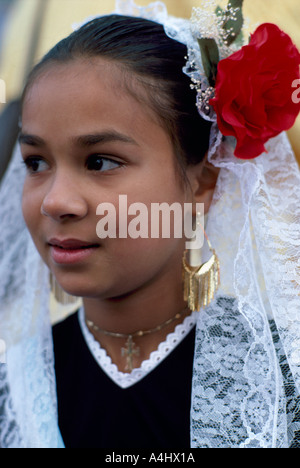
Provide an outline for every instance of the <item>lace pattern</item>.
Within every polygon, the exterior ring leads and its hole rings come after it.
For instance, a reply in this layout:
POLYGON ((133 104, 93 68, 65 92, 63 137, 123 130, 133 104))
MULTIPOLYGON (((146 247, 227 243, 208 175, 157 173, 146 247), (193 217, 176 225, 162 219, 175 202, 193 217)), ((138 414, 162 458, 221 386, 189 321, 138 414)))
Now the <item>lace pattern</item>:
POLYGON ((193 431, 193 437, 192 446, 197 448, 212 447, 216 448, 227 447, 245 448, 287 446, 287 440, 276 437, 278 425, 283 429, 282 433, 286 435, 284 408, 285 402, 282 383, 279 379, 278 368, 273 358, 272 350, 268 349, 264 340, 256 340, 250 322, 240 313, 236 299, 221 297, 210 307, 199 316, 193 383, 193 407, 192 411, 193 431))
POLYGON ((196 337, 195 367, 193 385, 192 438, 194 447, 286 447, 300 439, 297 425, 293 423, 299 414, 299 400, 291 395, 299 392, 299 345, 300 315, 299 302, 300 280, 299 258, 300 244, 299 237, 296 233, 300 227, 299 192, 294 189, 300 186, 299 170, 293 157, 286 135, 282 134, 268 143, 268 153, 252 161, 235 160, 229 143, 224 141, 210 161, 221 169, 212 205, 208 217, 207 232, 219 256, 222 267, 220 292, 221 298, 212 306, 199 315, 196 337), (287 385, 279 364, 281 360, 270 330, 270 320, 274 320, 293 386, 287 385))
POLYGON ((124 389, 134 385, 146 376, 168 356, 180 343, 187 335, 195 325, 197 318, 197 312, 192 313, 191 315, 185 318, 182 324, 177 325, 173 333, 168 334, 166 340, 160 344, 157 350, 151 353, 149 359, 143 361, 140 367, 135 369, 130 373, 124 373, 119 371, 116 365, 112 363, 111 359, 89 330, 85 322, 84 313, 84 309, 80 308, 78 315, 79 322, 85 340, 94 358, 101 368, 115 384, 124 389))
POLYGON ((12 161, 1 186, 0 219, 5 221, 1 226, 0 240, 1 264, 0 301, 0 336, 6 345, 6 364, 1 364, 0 375, 0 446, 4 448, 12 447, 37 448, 62 446, 59 430, 57 425, 56 396, 51 327, 49 313, 49 289, 48 272, 41 260, 26 229, 21 210, 21 197, 25 171, 21 161, 20 149, 17 145, 12 161))

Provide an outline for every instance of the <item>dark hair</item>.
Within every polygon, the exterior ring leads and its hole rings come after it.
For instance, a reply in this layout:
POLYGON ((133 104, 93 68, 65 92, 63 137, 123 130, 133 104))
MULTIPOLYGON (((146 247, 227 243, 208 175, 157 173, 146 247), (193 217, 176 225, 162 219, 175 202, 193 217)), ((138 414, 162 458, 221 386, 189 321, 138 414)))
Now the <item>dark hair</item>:
MULTIPOLYGON (((28 89, 39 74, 48 66, 54 63, 63 63, 78 58, 90 58, 98 56, 114 61, 123 67, 125 71, 134 72, 135 76, 144 86, 147 92, 147 101, 154 110, 170 135, 178 160, 187 164, 196 164, 203 159, 208 149, 210 128, 211 124, 200 117, 196 107, 196 92, 190 87, 191 82, 182 70, 186 61, 187 50, 186 46, 166 36, 163 26, 155 22, 139 18, 115 15, 109 15, 92 20, 66 38, 59 42, 35 67, 29 76, 23 95, 23 99, 28 89)), ((127 82, 127 87, 137 96, 137 90, 127 82)))

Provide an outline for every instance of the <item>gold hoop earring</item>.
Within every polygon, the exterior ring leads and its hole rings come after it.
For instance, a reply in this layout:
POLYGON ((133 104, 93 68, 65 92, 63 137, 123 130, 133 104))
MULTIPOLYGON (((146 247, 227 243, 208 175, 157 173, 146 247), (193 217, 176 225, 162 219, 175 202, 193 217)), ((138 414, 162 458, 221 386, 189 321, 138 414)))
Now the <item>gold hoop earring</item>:
POLYGON ((189 264, 187 260, 187 250, 184 251, 182 264, 183 266, 183 279, 184 299, 187 303, 191 311, 197 311, 210 304, 214 297, 220 284, 220 265, 218 257, 209 240, 203 228, 201 227, 203 231, 212 255, 206 262, 194 267, 189 264))
POLYGON ((74 304, 79 300, 78 297, 73 296, 65 292, 57 282, 53 274, 50 272, 49 278, 50 282, 51 292, 52 292, 54 297, 57 302, 63 305, 69 305, 74 304))

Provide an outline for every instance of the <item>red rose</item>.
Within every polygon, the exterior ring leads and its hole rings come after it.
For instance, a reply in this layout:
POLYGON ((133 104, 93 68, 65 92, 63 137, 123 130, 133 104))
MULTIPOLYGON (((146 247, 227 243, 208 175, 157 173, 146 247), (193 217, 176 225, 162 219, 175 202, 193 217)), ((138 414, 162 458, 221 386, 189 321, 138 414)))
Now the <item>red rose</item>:
POLYGON ((288 35, 283 32, 275 25, 266 23, 261 25, 253 34, 249 43, 231 56, 219 62, 216 83, 215 98, 210 101, 217 115, 218 126, 223 135, 236 137, 237 142, 235 156, 244 159, 253 159, 265 151, 265 143, 271 138, 292 127, 300 110, 300 105, 292 101, 292 84, 299 76, 300 54, 288 35))

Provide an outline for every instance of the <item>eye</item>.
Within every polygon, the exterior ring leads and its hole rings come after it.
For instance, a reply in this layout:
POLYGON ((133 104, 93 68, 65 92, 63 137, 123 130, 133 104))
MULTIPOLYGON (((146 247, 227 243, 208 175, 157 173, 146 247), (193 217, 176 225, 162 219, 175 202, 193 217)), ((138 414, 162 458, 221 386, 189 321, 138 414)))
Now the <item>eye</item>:
POLYGON ((42 172, 48 169, 50 167, 49 166, 46 161, 45 162, 42 158, 36 157, 27 157, 24 161, 25 167, 26 165, 27 170, 30 174, 34 174, 42 172))
POLYGON ((94 155, 90 155, 87 161, 86 165, 88 170, 95 171, 108 171, 117 168, 121 166, 121 163, 112 159, 107 158, 102 156, 98 154, 94 155))

